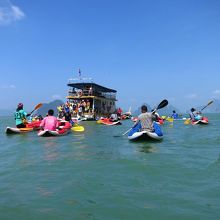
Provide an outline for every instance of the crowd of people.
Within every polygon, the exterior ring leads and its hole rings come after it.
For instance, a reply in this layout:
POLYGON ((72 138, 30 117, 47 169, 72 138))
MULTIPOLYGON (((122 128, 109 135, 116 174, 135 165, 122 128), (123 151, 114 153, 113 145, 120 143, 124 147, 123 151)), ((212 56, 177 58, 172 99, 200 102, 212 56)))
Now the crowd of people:
POLYGON ((58 112, 58 117, 60 118, 65 117, 65 116, 68 112, 72 117, 83 116, 84 116, 85 113, 92 113, 92 111, 91 104, 89 100, 82 100, 80 101, 75 101, 71 103, 67 101, 66 103, 57 107, 59 114, 58 112))

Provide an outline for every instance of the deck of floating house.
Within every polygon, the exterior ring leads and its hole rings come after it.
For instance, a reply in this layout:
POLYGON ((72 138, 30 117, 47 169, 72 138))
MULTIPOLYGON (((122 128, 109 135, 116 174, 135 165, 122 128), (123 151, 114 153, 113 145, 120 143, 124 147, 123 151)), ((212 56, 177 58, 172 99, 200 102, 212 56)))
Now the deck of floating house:
POLYGON ((85 116, 90 116, 88 117, 94 118, 97 116, 105 116, 115 112, 116 108, 116 106, 115 102, 117 101, 116 96, 117 91, 116 90, 105 87, 92 82, 73 82, 69 81, 67 85, 69 87, 68 96, 66 97, 70 103, 73 102, 77 103, 85 101, 90 103, 90 109, 88 113, 85 113, 85 116))

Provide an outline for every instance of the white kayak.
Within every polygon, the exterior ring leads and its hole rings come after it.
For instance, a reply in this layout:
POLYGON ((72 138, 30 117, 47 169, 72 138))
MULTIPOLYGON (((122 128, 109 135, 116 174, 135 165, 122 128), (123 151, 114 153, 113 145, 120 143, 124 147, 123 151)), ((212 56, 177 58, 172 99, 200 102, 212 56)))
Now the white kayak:
POLYGON ((32 129, 34 128, 21 128, 11 127, 7 127, 5 131, 7 135, 8 134, 16 134, 27 133, 34 130, 32 129))

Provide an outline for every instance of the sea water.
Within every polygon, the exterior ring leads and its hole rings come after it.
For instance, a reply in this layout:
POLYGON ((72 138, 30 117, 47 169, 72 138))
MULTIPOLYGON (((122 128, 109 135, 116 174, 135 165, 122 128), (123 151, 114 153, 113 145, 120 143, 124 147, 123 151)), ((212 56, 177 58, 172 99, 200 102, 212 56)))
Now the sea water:
POLYGON ((8 126, 14 126, 13 118, 0 116, 0 220, 67 220, 71 219, 82 220, 143 220, 158 220, 162 219, 173 220, 203 220, 220 219, 220 114, 209 114, 210 125, 185 125, 183 121, 166 122, 162 127, 164 135, 164 140, 160 142, 131 142, 122 134, 132 126, 131 120, 123 121, 121 126, 107 126, 98 124, 94 122, 84 122, 80 123, 85 127, 85 132, 72 132, 66 136, 54 137, 38 137, 36 132, 13 135, 6 135, 4 129, 8 126))

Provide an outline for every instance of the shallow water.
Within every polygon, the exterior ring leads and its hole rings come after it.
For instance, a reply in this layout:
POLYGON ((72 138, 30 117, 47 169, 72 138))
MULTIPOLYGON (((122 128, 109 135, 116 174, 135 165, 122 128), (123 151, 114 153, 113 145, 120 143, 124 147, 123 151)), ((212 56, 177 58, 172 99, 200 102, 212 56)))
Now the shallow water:
POLYGON ((128 220, 165 219, 173 220, 198 219, 220 219, 220 115, 216 114, 209 114, 210 124, 206 126, 196 125, 184 125, 183 121, 176 121, 163 125, 164 138, 163 142, 129 142, 126 137, 121 135, 132 126, 132 122, 124 120, 122 126, 106 126, 97 124, 93 122, 82 122, 86 132, 71 133, 66 136, 58 137, 37 137, 35 132, 19 135, 5 135, 4 130, 7 125, 14 126, 13 119, 6 117, 0 117, 0 219, 45 220, 73 219, 82 220, 86 219, 103 220, 109 220, 124 219, 128 220))

